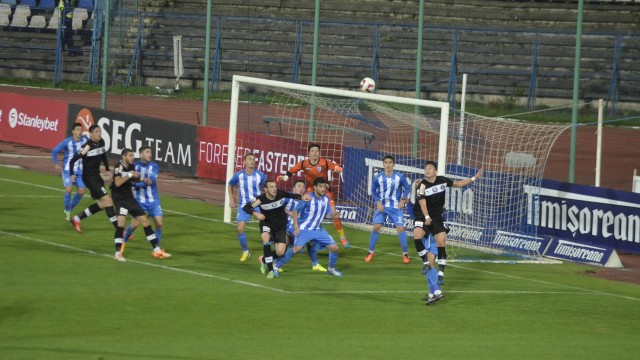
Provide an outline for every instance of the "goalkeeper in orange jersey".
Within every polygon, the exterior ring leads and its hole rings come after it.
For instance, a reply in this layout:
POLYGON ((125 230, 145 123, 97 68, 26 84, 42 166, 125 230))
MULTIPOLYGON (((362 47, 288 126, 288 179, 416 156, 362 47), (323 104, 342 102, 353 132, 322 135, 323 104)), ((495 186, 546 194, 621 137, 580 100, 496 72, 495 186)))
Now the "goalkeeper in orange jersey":
MULTIPOLYGON (((320 156, 320 145, 312 143, 308 147, 308 159, 302 161, 296 164, 287 171, 285 175, 278 176, 276 180, 283 181, 287 181, 289 177, 298 172, 303 171, 305 175, 307 188, 307 192, 314 191, 313 183, 316 178, 321 177, 328 179, 328 171, 341 172, 344 170, 336 163, 320 156)), ((345 248, 350 248, 350 244, 346 238, 342 224, 338 215, 333 218, 334 225, 339 234, 341 242, 345 248)), ((337 214, 334 197, 331 191, 327 191, 327 195, 329 196, 332 213, 337 214)))

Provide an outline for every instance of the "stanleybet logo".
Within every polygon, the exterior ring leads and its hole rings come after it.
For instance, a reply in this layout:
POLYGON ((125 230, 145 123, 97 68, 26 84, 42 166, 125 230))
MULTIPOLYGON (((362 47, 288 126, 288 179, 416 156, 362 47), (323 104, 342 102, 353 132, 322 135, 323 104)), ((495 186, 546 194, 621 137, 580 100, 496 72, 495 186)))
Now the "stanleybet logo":
POLYGON ((9 124, 11 128, 15 128, 17 124, 18 117, 18 113, 16 109, 14 108, 12 108, 9 113, 9 124))

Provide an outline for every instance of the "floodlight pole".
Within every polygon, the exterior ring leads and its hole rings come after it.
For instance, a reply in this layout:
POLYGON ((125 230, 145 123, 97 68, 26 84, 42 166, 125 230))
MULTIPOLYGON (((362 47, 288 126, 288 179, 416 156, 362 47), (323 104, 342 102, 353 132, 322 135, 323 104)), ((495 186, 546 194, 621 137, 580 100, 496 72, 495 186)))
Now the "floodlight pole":
MULTIPOLYGON (((418 43, 417 45, 416 68, 416 82, 415 95, 416 99, 420 99, 421 95, 421 80, 422 58, 423 43, 424 21, 424 0, 420 0, 419 9, 418 43)), ((413 142, 412 147, 412 153, 413 157, 417 157, 418 151, 418 141, 419 135, 418 122, 419 108, 417 107, 415 108, 416 116, 414 122, 413 142)))
POLYGON ((577 128, 578 103, 580 70, 581 52, 582 21, 583 15, 583 8, 584 0, 579 0, 576 34, 575 62, 574 69, 573 93, 572 108, 572 121, 571 132, 570 155, 569 183, 574 183, 575 171, 576 144, 577 128))
POLYGON ((205 49, 205 62, 204 77, 203 81, 204 85, 203 94, 203 126, 208 126, 208 108, 209 86, 209 79, 210 57, 210 50, 211 28, 212 6, 212 0, 207 0, 207 13, 206 26, 205 49))
MULTIPOLYGON (((317 73, 318 57, 319 35, 320 7, 320 0, 315 1, 314 25, 313 48, 312 69, 312 73, 311 86, 317 86, 317 73)), ((312 101, 310 111, 310 119, 309 132, 308 139, 310 142, 315 140, 315 105, 312 101)))
POLYGON ((110 23, 110 7, 111 3, 109 0, 105 0, 104 3, 105 12, 104 21, 103 62, 102 76, 101 103, 101 107, 104 111, 107 105, 106 98, 107 89, 108 59, 109 55, 110 23))

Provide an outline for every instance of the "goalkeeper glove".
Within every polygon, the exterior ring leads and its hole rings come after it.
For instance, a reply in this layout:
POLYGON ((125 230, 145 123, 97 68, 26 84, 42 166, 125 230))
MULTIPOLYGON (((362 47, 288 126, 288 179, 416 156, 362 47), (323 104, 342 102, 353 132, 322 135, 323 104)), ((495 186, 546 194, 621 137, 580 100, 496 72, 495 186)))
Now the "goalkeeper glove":
POLYGON ((333 171, 339 172, 343 172, 343 168, 339 166, 336 166, 333 171))
POLYGON ((289 177, 286 175, 278 175, 276 179, 278 181, 287 181, 289 177))

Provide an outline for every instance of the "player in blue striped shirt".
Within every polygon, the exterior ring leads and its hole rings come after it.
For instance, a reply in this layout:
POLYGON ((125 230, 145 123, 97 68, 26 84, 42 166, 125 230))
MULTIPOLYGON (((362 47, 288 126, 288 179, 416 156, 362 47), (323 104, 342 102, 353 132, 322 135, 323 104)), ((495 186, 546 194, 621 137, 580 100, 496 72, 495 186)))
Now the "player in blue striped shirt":
POLYGON ((373 218, 373 228, 370 236, 369 249, 369 254, 365 257, 364 261, 368 263, 373 260, 375 246, 379 238, 380 231, 385 221, 387 220, 395 225, 401 246, 403 263, 407 265, 410 261, 407 250, 407 236, 404 226, 404 210, 411 188, 411 184, 404 175, 398 172, 394 171, 395 162, 395 158, 391 156, 385 156, 383 160, 384 171, 375 176, 372 183, 372 195, 376 205, 373 218))
POLYGON ((66 222, 70 220, 72 210, 81 200, 85 192, 85 186, 82 179, 82 162, 75 162, 74 172, 77 176, 75 182, 71 180, 71 175, 69 169, 70 160, 74 155, 87 141, 87 137, 82 135, 82 125, 79 123, 74 123, 72 127, 72 135, 59 143, 51 152, 52 159, 56 170, 62 170, 62 174, 63 184, 65 188, 64 199, 64 210, 66 222), (64 151, 62 166, 59 165, 58 154, 64 151), (72 187, 75 185, 77 190, 72 199, 71 197, 72 187))
POLYGON ((336 212, 332 212, 330 204, 330 199, 326 194, 328 187, 326 179, 322 177, 317 177, 313 183, 314 190, 311 194, 311 201, 301 201, 294 210, 292 215, 294 227, 294 234, 296 237, 292 248, 288 249, 284 256, 275 261, 274 270, 274 276, 280 275, 278 269, 283 266, 310 241, 315 241, 317 245, 326 247, 329 251, 329 262, 327 271, 327 275, 340 276, 344 275, 334 267, 337 262, 339 251, 338 246, 327 231, 321 226, 322 222, 325 218, 330 219, 340 215, 336 212))
POLYGON ((262 189, 267 179, 266 175, 255 167, 255 157, 253 153, 248 153, 244 155, 244 169, 234 174, 228 182, 228 191, 230 200, 229 204, 231 208, 235 208, 235 198, 233 192, 233 187, 238 185, 238 210, 236 219, 237 225, 237 234, 243 253, 240 259, 241 262, 245 262, 250 256, 247 243, 247 237, 245 231, 245 223, 250 220, 252 214, 245 212, 242 207, 257 197, 262 194, 262 189))
MULTIPOLYGON (((290 246, 293 246, 293 239, 295 238, 294 231, 292 215, 293 211, 300 201, 295 199, 288 199, 287 198, 288 202, 285 209, 288 215, 287 232, 289 236, 290 240, 290 246)), ((326 269, 322 265, 318 263, 317 251, 318 251, 314 242, 310 240, 306 245, 308 255, 311 261, 312 269, 313 271, 326 272, 326 269)), ((306 181, 299 179, 294 182, 294 186, 292 190, 293 193, 302 195, 305 193, 306 185, 306 181)))
MULTIPOLYGON (((159 245, 162 237, 163 215, 157 185, 157 179, 159 172, 159 168, 158 164, 152 161, 152 150, 150 146, 142 146, 139 150, 140 160, 134 163, 134 170, 140 172, 140 181, 134 183, 134 195, 141 208, 154 220, 156 238, 159 245)), ((135 217, 126 229, 122 251, 124 253, 125 244, 131 237, 139 224, 135 217)))

